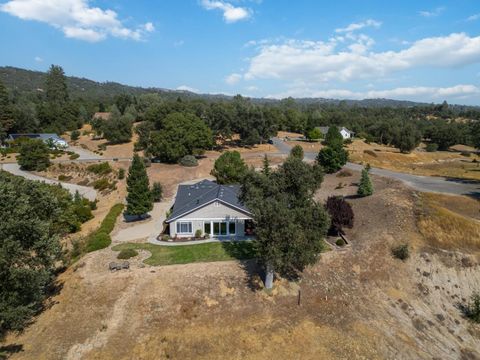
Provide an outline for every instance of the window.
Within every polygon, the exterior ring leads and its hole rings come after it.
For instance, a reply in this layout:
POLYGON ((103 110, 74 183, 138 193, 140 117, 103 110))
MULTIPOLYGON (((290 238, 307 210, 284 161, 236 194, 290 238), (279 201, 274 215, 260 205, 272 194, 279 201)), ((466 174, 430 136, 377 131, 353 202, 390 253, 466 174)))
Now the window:
POLYGON ((236 233, 236 226, 235 222, 229 222, 229 234, 231 235, 235 235, 236 233))
POLYGON ((207 234, 211 234, 211 223, 209 222, 205 222, 204 225, 204 233, 207 234))
POLYGON ((213 234, 216 235, 227 235, 227 223, 225 222, 214 222, 213 225, 213 234))
POLYGON ((177 233, 180 234, 187 234, 192 233, 192 223, 190 222, 177 222, 176 227, 177 225, 177 233))

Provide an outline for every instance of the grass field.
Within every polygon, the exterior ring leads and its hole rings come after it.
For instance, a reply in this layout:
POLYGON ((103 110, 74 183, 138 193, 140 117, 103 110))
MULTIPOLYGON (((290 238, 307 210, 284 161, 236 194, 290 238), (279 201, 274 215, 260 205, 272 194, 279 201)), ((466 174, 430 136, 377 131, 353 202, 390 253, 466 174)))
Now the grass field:
POLYGON ((232 260, 244 260, 254 258, 254 243, 251 241, 243 241, 241 242, 209 243, 194 245, 168 246, 162 246, 145 243, 127 243, 118 245, 111 248, 115 251, 119 251, 128 249, 141 250, 145 250, 151 252, 151 257, 147 258, 143 263, 154 266, 194 263, 199 262, 208 262, 232 260))

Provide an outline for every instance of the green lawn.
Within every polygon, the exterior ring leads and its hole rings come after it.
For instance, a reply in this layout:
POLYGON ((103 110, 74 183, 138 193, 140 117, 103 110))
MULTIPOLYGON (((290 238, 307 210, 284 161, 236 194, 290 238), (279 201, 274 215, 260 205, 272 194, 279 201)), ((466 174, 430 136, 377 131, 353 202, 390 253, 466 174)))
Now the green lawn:
POLYGON ((115 252, 127 249, 146 250, 150 252, 152 256, 145 260, 145 264, 156 266, 162 265, 183 264, 198 262, 209 262, 231 260, 235 259, 240 260, 250 259, 254 258, 253 241, 242 241, 240 242, 208 243, 195 245, 167 246, 155 245, 147 243, 128 243, 117 245, 112 248, 115 252))

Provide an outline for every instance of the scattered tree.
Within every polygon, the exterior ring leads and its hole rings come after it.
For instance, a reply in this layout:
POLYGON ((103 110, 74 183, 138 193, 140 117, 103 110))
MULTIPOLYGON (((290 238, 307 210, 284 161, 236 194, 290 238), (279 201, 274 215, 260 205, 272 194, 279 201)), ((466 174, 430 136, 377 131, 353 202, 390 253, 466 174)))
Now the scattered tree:
POLYGON ((71 140, 74 141, 78 140, 80 136, 80 131, 78 130, 73 130, 70 135, 71 140))
POLYGON ((247 167, 240 154, 238 151, 226 151, 215 161, 214 166, 210 174, 216 178, 217 183, 222 184, 233 184, 240 183, 244 176, 247 170, 247 167))
POLYGON ((268 290, 272 287, 274 272, 290 277, 296 277, 306 266, 315 262, 324 246, 323 239, 329 223, 328 216, 323 206, 312 200, 312 195, 319 186, 322 180, 318 166, 307 164, 297 158, 291 157, 276 171, 269 176, 256 172, 252 169, 247 172, 242 185, 241 198, 252 212, 256 228, 256 251, 257 257, 265 267, 266 273, 265 285, 268 290))
POLYGON ((301 160, 303 160, 304 156, 304 152, 303 148, 299 145, 295 145, 291 150, 290 152, 290 156, 297 158, 301 160))
POLYGON ((116 144, 128 142, 131 140, 132 134, 132 124, 133 126, 132 118, 128 115, 122 115, 115 105, 112 108, 109 119, 103 121, 102 129, 104 138, 108 140, 112 144, 116 144))
POLYGON ((153 209, 152 196, 149 186, 149 181, 144 162, 143 161, 138 154, 135 154, 130 167, 127 179, 127 189, 128 193, 127 198, 127 207, 125 213, 127 215, 140 217, 146 214, 153 209))
POLYGON ((42 140, 38 139, 33 139, 26 141, 22 142, 18 158, 18 163, 23 170, 32 171, 43 171, 50 166, 50 150, 46 144, 42 140))
POLYGON ((402 128, 397 136, 392 140, 392 144, 396 147, 403 153, 409 153, 419 145, 421 140, 421 135, 417 128, 411 124, 407 123, 402 128))
POLYGON ((330 196, 326 202, 325 207, 330 216, 331 220, 331 227, 332 233, 336 234, 343 233, 343 227, 351 228, 353 227, 354 219, 354 214, 351 206, 343 197, 335 196, 330 196))
POLYGON ((269 176, 271 172, 270 169, 270 162, 268 158, 267 154, 264 154, 263 165, 262 172, 265 176, 269 176))
POLYGON ((341 147, 343 144, 343 137, 340 132, 338 128, 335 126, 330 126, 327 133, 325 137, 325 145, 326 145, 333 148, 341 147))
POLYGON ((154 182, 151 190, 152 198, 154 202, 159 202, 162 200, 163 196, 163 190, 162 186, 160 182, 154 182))
POLYGON ((366 168, 362 170, 360 183, 358 188, 357 193, 359 196, 364 197, 372 195, 374 190, 373 189, 373 185, 370 179, 368 170, 366 168))
POLYGON ((318 164, 322 166, 327 173, 334 173, 341 169, 348 161, 348 152, 341 146, 336 145, 338 146, 334 147, 326 146, 320 150, 316 160, 318 164))
POLYGON ((307 139, 310 140, 315 140, 322 139, 323 137, 323 135, 319 128, 315 128, 307 132, 307 139))

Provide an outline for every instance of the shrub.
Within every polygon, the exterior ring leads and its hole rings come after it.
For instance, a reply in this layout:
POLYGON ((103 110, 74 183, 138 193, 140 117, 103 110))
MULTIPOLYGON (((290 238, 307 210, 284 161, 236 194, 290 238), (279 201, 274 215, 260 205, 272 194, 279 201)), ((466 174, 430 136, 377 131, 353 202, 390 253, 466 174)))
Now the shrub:
POLYGON ((326 146, 320 150, 317 156, 317 163, 322 166, 326 173, 333 173, 341 169, 346 163, 348 159, 348 152, 344 150, 341 146, 332 147, 326 146))
POLYGON ((480 323, 480 293, 476 293, 471 296, 471 300, 469 304, 468 304, 463 308, 465 316, 471 320, 477 323, 480 323))
POLYGON ((161 183, 157 182, 154 182, 152 187, 151 190, 152 197, 154 202, 159 202, 162 200, 163 194, 163 189, 161 183))
POLYGON ((102 191, 111 187, 111 185, 108 179, 106 178, 102 178, 95 181, 94 181, 93 185, 94 189, 101 191, 102 191))
POLYGON ((396 258, 404 261, 405 260, 409 258, 409 248, 407 244, 402 244, 392 248, 392 255, 396 258))
POLYGON ((122 249, 117 256, 117 259, 127 260, 138 255, 138 252, 134 249, 122 249))
POLYGON ((194 167, 198 165, 198 161, 197 160, 194 156, 190 155, 187 155, 180 159, 179 163, 183 166, 190 167, 194 167))
POLYGON ((460 153, 462 156, 469 157, 471 156, 471 153, 467 151, 463 151, 460 153))
POLYGON ((163 234, 162 237, 162 241, 168 241, 170 239, 169 235, 165 234, 163 234))
POLYGON ((343 247, 345 245, 345 241, 341 238, 340 238, 336 240, 335 244, 338 246, 343 247))
POLYGON ((73 155, 72 153, 69 157, 70 160, 75 160, 79 158, 80 156, 79 154, 75 153, 73 155))
POLYGON ((104 151, 106 150, 107 146, 106 144, 100 144, 96 146, 99 148, 97 149, 104 151))
POLYGON ((295 145, 291 150, 290 152, 290 156, 303 160, 304 156, 304 152, 303 148, 299 145, 295 145))
POLYGON ((67 182, 71 180, 72 178, 71 176, 67 176, 67 175, 62 174, 58 176, 58 180, 62 182, 67 182))
POLYGON ((202 237, 202 231, 201 229, 197 229, 195 233, 195 238, 197 238, 197 239, 202 237))
POLYGON ((429 152, 436 152, 438 149, 438 144, 434 143, 430 143, 426 145, 426 151, 429 152))
POLYGON ((89 165, 86 170, 97 175, 105 175, 111 173, 112 171, 113 170, 108 162, 101 162, 103 163, 89 165))
POLYGON ((71 133, 70 137, 72 141, 74 141, 78 140, 80 135, 80 131, 78 130, 73 130, 71 133))
POLYGON ((90 252, 102 249, 108 247, 111 243, 111 239, 109 235, 113 229, 117 218, 123 210, 124 206, 123 204, 115 204, 110 210, 98 229, 94 233, 90 235, 87 241, 86 251, 90 252))
POLYGON ((125 169, 121 168, 120 168, 118 172, 118 178, 119 180, 123 180, 125 177, 125 169))
POLYGON ((353 173, 349 170, 345 169, 338 172, 336 176, 339 177, 349 177, 353 176, 353 173))
POLYGON ((378 157, 378 156, 374 151, 367 149, 368 150, 364 150, 364 153, 369 155, 373 157, 378 157))

